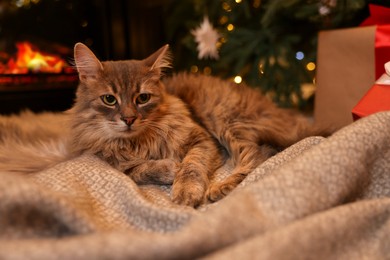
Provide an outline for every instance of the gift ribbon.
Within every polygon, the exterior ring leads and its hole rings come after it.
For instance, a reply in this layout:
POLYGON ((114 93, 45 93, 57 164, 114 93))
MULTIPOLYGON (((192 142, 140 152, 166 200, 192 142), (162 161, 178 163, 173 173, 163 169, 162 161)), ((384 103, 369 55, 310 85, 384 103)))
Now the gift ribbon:
POLYGON ((371 4, 369 4, 369 8, 370 16, 363 21, 360 25, 361 26, 380 25, 386 24, 390 24, 390 8, 387 8, 382 6, 371 4))
POLYGON ((385 73, 385 71, 384 64, 390 61, 390 24, 388 25, 383 25, 377 26, 376 30, 375 39, 375 79, 377 79, 382 76, 381 75, 385 73))
POLYGON ((385 73, 384 64, 390 60, 390 9, 379 5, 369 4, 370 17, 368 17, 360 26, 365 26, 376 25, 375 46, 375 79, 378 79, 381 75, 385 73))

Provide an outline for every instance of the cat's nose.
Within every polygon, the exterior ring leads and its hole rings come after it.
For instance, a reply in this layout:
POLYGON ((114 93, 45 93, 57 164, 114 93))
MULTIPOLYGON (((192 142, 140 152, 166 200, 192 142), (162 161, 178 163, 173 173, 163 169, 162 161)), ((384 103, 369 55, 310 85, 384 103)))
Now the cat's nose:
POLYGON ((136 117, 134 116, 130 117, 121 117, 120 119, 126 123, 126 125, 131 126, 134 122, 136 119, 136 117))

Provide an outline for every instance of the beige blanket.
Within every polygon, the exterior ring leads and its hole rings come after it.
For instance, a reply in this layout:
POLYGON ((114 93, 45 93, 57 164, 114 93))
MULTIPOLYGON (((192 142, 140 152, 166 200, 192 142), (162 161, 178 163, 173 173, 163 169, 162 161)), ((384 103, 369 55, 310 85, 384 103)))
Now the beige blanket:
MULTIPOLYGON (((390 111, 367 117, 340 130, 328 138, 313 137, 304 140, 270 159, 260 166, 237 188, 223 200, 195 209, 173 205, 169 199, 170 186, 137 186, 126 176, 94 157, 83 156, 30 176, 0 174, 0 259, 191 259, 195 258, 222 259, 390 259, 390 111)), ((229 165, 219 172, 221 179, 229 173, 229 165)))

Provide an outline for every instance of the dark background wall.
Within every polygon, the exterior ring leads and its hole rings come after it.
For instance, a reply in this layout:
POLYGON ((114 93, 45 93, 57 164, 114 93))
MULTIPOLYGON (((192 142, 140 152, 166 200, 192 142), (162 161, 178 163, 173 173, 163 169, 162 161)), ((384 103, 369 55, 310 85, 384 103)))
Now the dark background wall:
POLYGON ((26 39, 54 44, 62 44, 71 49, 75 42, 82 41, 95 50, 102 59, 141 58, 162 45, 164 41, 164 31, 163 24, 164 8, 170 0, 114 0, 38 0, 32 1, 28 4, 21 5, 16 1, 0 1, 0 31, 2 36, 0 40, 0 51, 4 51, 17 41, 26 39))
MULTIPOLYGON (((62 55, 67 60, 71 60, 73 56, 72 50, 75 42, 82 42, 89 46, 101 60, 139 59, 144 58, 166 43, 164 35, 164 10, 169 0, 82 0, 51 0, 19 1, 11 0, 9 1, 0 1, 0 62, 4 62, 5 53, 11 54, 16 52, 15 43, 19 41, 30 41, 44 50, 51 53, 56 52, 62 55)), ((72 84, 64 83, 51 88, 49 84, 44 83, 27 86, 5 86, 0 84, 0 114, 14 113, 27 108, 35 111, 50 110, 66 110, 72 105, 77 81, 72 84)))

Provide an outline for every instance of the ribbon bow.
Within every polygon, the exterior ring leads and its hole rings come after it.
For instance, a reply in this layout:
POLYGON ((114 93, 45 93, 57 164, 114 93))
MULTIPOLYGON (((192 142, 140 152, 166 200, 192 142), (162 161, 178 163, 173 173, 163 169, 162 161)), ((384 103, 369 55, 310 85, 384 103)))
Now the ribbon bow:
POLYGON ((360 25, 361 26, 380 25, 386 24, 390 24, 390 8, 372 4, 369 4, 369 6, 370 16, 363 21, 360 25))

